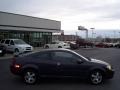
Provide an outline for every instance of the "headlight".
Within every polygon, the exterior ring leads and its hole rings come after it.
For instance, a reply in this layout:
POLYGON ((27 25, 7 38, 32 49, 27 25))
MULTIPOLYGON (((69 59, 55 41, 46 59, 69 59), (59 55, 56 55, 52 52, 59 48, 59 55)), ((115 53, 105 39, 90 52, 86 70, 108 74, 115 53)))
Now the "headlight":
POLYGON ((2 50, 0 50, 0 53, 2 53, 2 50))
POLYGON ((107 69, 111 70, 111 68, 112 70, 111 65, 107 65, 107 69))

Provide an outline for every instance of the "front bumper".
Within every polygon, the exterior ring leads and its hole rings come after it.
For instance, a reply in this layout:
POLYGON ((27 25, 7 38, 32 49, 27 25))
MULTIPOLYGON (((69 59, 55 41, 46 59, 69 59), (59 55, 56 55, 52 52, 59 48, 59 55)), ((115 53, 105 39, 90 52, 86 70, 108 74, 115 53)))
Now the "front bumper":
POLYGON ((33 50, 32 46, 31 48, 25 48, 19 49, 20 51, 20 53, 28 52, 32 52, 33 50))
POLYGON ((105 78, 108 79, 112 79, 114 76, 115 71, 113 69, 111 70, 107 70, 105 74, 105 78))

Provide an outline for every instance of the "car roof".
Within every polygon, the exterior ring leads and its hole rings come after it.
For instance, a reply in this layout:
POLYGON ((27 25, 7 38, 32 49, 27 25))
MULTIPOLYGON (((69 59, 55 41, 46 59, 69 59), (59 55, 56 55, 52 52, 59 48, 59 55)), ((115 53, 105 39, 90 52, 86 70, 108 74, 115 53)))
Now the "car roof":
POLYGON ((22 53, 18 55, 13 55, 16 57, 26 56, 29 55, 37 53, 45 53, 43 52, 47 53, 46 52, 59 51, 66 51, 73 52, 73 51, 69 49, 59 48, 57 49, 44 49, 32 52, 26 53, 22 53))
POLYGON ((73 51, 69 49, 59 48, 55 48, 53 49, 43 49, 38 52, 47 51, 73 51))

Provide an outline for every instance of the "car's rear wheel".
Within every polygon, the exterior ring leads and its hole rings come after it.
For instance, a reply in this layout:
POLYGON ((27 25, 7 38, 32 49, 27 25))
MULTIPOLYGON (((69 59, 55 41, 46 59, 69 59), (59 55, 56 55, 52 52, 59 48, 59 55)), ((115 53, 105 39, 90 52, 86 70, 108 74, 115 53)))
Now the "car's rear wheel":
POLYGON ((58 46, 58 48, 62 48, 62 46, 58 46))
POLYGON ((45 46, 46 49, 50 47, 49 46, 45 46))
POLYGON ((36 71, 32 70, 25 70, 24 73, 23 78, 25 83, 28 84, 35 84, 36 83, 38 79, 38 75, 37 75, 36 71))
POLYGON ((96 71, 92 71, 90 75, 89 79, 91 83, 96 85, 102 83, 103 81, 103 75, 101 71, 97 70, 96 71))
POLYGON ((19 54, 19 49, 16 48, 14 52, 15 54, 19 54))

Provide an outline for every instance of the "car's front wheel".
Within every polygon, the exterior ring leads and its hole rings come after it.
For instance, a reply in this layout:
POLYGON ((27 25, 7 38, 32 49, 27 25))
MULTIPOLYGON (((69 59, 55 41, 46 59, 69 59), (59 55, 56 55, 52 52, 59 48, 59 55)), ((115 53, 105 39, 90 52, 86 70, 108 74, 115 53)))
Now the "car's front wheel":
POLYGON ((91 83, 96 85, 102 83, 103 81, 103 75, 101 71, 96 70, 96 71, 91 72, 89 79, 91 83))
POLYGON ((62 48, 62 46, 58 46, 58 48, 62 48))
POLYGON ((44 47, 47 49, 50 47, 47 45, 44 47))
POLYGON ((35 84, 37 82, 38 78, 38 77, 37 73, 33 70, 26 70, 24 73, 23 78, 25 83, 28 84, 35 84))

